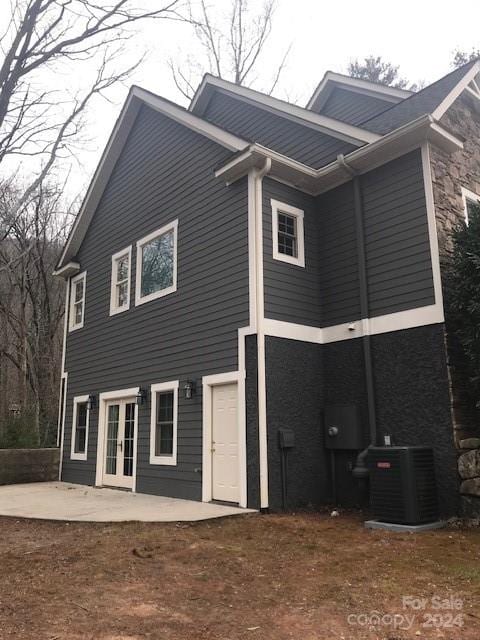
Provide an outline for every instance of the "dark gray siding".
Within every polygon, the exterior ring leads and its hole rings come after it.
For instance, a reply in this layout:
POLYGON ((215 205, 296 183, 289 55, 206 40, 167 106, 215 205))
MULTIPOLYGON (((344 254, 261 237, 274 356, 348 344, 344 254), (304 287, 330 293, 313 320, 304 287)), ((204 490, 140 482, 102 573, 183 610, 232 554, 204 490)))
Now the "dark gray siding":
POLYGON ((321 256, 318 250, 318 216, 315 210, 315 202, 313 198, 299 191, 269 179, 265 178, 263 182, 264 265, 264 288, 265 316, 269 318, 320 327, 320 297, 319 280, 321 256), (272 215, 271 198, 304 210, 305 248, 305 268, 279 261, 273 259, 272 232, 272 215))
POLYGON ((333 160, 341 153, 345 154, 355 149, 355 146, 307 126, 302 125, 226 94, 216 92, 211 99, 205 112, 204 117, 227 130, 251 142, 256 142, 308 165, 317 168, 322 166, 333 160))
POLYGON ((384 111, 392 106, 392 102, 383 100, 379 98, 350 91, 345 89, 335 88, 330 95, 320 111, 320 114, 334 118, 352 125, 358 125, 365 120, 375 116, 384 111))
POLYGON ((370 317, 428 305, 434 303, 433 281, 421 153, 418 149, 363 176, 362 181, 370 317))
POLYGON ((214 168, 229 158, 229 151, 144 106, 139 115, 93 219, 78 255, 82 269, 87 269, 85 328, 70 333, 67 342, 66 369, 69 373, 63 475, 64 480, 93 483, 96 459, 98 409, 91 416, 87 463, 69 461, 73 396, 139 386, 148 387, 151 383, 174 380, 196 379, 199 393, 193 400, 185 401, 180 394, 178 433, 178 463, 176 467, 149 466, 149 402, 140 408, 138 446, 137 491, 200 499, 202 434, 201 417, 201 376, 237 369, 237 328, 248 325, 247 180, 242 180, 229 187, 214 179, 214 168), (178 217, 178 288, 174 294, 134 307, 136 241, 178 217), (111 254, 133 244, 131 305, 128 311, 109 318, 111 254))

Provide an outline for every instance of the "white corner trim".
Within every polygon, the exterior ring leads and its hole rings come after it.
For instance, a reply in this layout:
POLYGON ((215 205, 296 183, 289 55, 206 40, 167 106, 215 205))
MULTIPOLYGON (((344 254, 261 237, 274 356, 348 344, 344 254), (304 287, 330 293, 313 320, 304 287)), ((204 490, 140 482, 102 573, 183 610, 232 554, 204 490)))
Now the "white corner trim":
POLYGON ((87 271, 83 271, 83 272, 74 277, 70 279, 70 306, 68 311, 69 319, 69 332, 75 331, 75 330, 83 328, 84 324, 85 314, 86 288, 86 281, 87 271), (83 280, 82 314, 82 318, 80 322, 76 324, 75 323, 74 309, 75 305, 75 297, 74 292, 76 283, 83 280))
POLYGON ((469 221, 468 206, 468 202, 477 203, 475 204, 480 204, 480 196, 472 191, 465 188, 461 187, 462 200, 464 209, 465 221, 468 227, 469 221))
POLYGON ((304 221, 304 211, 298 208, 276 200, 272 199, 270 200, 272 211, 272 237, 273 259, 304 268, 305 266, 305 244, 304 221), (297 256, 290 256, 279 252, 278 241, 278 212, 287 214, 295 218, 296 226, 297 256))
POLYGON ((120 313, 129 309, 130 307, 131 283, 131 270, 132 248, 132 244, 124 249, 112 255, 111 264, 111 280, 110 303, 110 308, 109 315, 112 316, 120 313), (128 256, 128 258, 127 303, 120 307, 116 307, 116 290, 117 286, 116 273, 116 262, 124 256, 128 256))
POLYGON ((178 218, 151 233, 137 241, 136 246, 136 277, 135 300, 135 305, 137 306, 165 296, 177 291, 177 261, 178 255, 177 250, 178 228, 178 218), (173 256, 173 285, 144 296, 141 295, 142 262, 143 256, 142 250, 144 245, 172 230, 174 235, 173 256))
MULTIPOLYGON (((96 463, 95 486, 101 486, 103 483, 103 474, 105 454, 106 406, 108 401, 115 400, 120 400, 124 399, 135 398, 140 390, 140 387, 135 387, 99 393, 98 417, 97 454, 96 463)), ((135 433, 133 457, 133 481, 132 492, 135 492, 136 488, 137 449, 138 431, 138 405, 135 408, 135 433)))
POLYGON ((150 388, 151 390, 151 406, 150 429, 150 446, 149 461, 150 465, 158 465, 177 466, 177 449, 178 427, 178 400, 179 380, 174 381, 152 384, 150 388), (160 456, 155 456, 156 424, 157 394, 163 392, 167 392, 173 390, 173 447, 171 456, 164 455, 160 456))
POLYGON ((441 272, 436 217, 433 188, 431 169, 431 164, 429 144, 425 143, 421 147, 422 166, 426 204, 430 248, 433 280, 435 300, 435 304, 438 308, 438 313, 441 317, 440 323, 444 321, 444 311, 441 272))
POLYGON ((435 120, 439 121, 453 103, 461 94, 480 71, 480 62, 477 61, 468 71, 464 76, 455 86, 442 101, 433 112, 432 115, 435 120))
POLYGON ((86 461, 88 454, 88 440, 89 432, 90 410, 87 404, 86 415, 86 425, 85 446, 85 450, 83 453, 75 452, 75 444, 77 424, 78 405, 84 403, 88 403, 89 396, 87 395, 73 397, 73 415, 71 435, 71 445, 70 460, 86 461))

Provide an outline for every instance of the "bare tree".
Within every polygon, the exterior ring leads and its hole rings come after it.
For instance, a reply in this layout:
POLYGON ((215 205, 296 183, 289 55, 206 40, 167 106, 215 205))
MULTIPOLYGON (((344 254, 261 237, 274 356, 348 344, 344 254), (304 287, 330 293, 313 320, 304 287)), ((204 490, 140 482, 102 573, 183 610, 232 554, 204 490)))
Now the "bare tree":
POLYGON ((476 48, 473 48, 469 51, 463 51, 458 49, 454 52, 454 56, 452 61, 452 65, 456 68, 458 68, 472 61, 480 59, 480 49, 476 48))
MULTIPOLYGON (((262 54, 272 31, 276 0, 264 0, 260 10, 256 12, 252 12, 248 0, 229 0, 227 13, 223 16, 209 7, 206 0, 190 1, 186 19, 193 30, 196 41, 204 55, 188 54, 179 61, 170 60, 169 65, 176 87, 186 99, 191 99, 200 80, 205 72, 209 72, 221 78, 230 80, 237 84, 249 86, 258 80, 257 73, 262 54)), ((266 90, 270 94, 275 90, 285 66, 291 48, 291 44, 282 54, 273 72, 271 80, 266 90)))
MULTIPOLYGON (((135 35, 132 26, 143 19, 181 19, 177 11, 179 0, 164 0, 158 8, 148 10, 135 8, 130 0, 114 0, 100 3, 96 0, 10 0, 10 15, 6 30, 0 37, 0 46, 4 56, 0 66, 0 168, 5 176, 5 163, 8 158, 37 158, 38 166, 35 175, 22 192, 15 191, 19 200, 10 212, 13 217, 34 196, 59 157, 72 152, 82 127, 82 118, 93 97, 100 95, 117 83, 126 80, 141 62, 141 58, 119 68, 119 63, 129 39, 135 35), (70 93, 68 89, 62 90, 57 87, 53 89, 45 88, 45 78, 61 71, 70 74, 67 85, 75 87, 75 79, 87 71, 84 61, 96 70, 88 88, 70 93)), ((7 238, 10 229, 7 225, 0 240, 7 238)))
POLYGON ((400 76, 399 71, 399 67, 385 61, 379 56, 367 56, 361 62, 358 58, 350 62, 347 69, 348 75, 355 78, 363 79, 393 87, 403 89, 408 89, 415 92, 418 88, 418 84, 410 84, 408 80, 400 76))

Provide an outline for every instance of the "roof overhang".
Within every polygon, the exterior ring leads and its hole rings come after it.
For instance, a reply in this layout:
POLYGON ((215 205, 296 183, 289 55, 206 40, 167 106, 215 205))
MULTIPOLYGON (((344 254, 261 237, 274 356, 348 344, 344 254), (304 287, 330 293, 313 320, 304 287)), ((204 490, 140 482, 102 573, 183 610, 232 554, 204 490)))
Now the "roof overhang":
POLYGON ((59 275, 62 270, 76 255, 115 166, 142 105, 145 105, 234 152, 247 147, 248 142, 202 119, 172 102, 149 92, 139 87, 133 86, 130 91, 87 191, 86 195, 68 238, 58 263, 55 273, 59 275))
POLYGON ((331 71, 327 71, 308 102, 305 109, 313 110, 320 110, 336 87, 378 98, 394 104, 399 102, 412 95, 411 91, 396 88, 372 82, 335 73, 331 71))
POLYGON ((70 261, 62 267, 54 271, 53 274, 54 276, 59 277, 66 279, 75 275, 80 272, 80 264, 74 261, 70 261))
POLYGON ((272 163, 269 176, 313 195, 318 195, 350 180, 354 174, 361 174, 409 152, 425 142, 429 142, 450 153, 464 148, 462 142, 436 123, 428 114, 386 135, 376 142, 356 150, 345 156, 339 156, 337 160, 319 169, 314 169, 257 144, 252 144, 244 151, 236 154, 230 161, 216 171, 216 177, 224 179, 228 184, 236 181, 252 169, 261 169, 268 157, 272 163))
POLYGON ((190 104, 189 110, 199 116, 204 114, 213 95, 217 92, 233 95, 238 99, 285 118, 295 121, 305 126, 313 128, 326 134, 354 145, 359 146, 373 142, 378 139, 379 135, 361 128, 307 110, 298 106, 242 86, 232 83, 206 73, 190 104))
POLYGON ((480 71, 480 61, 477 61, 465 74, 463 77, 455 86, 442 101, 433 112, 432 115, 436 120, 440 120, 445 113, 461 94, 465 92, 467 96, 480 98, 480 90, 477 82, 480 71))

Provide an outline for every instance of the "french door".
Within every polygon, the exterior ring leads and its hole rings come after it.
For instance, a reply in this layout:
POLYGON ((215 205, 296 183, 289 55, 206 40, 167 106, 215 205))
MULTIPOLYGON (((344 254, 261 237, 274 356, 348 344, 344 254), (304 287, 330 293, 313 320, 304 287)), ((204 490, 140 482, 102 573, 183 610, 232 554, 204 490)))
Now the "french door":
POLYGON ((136 423, 136 405, 134 399, 128 399, 116 400, 107 402, 106 407, 105 454, 103 474, 103 485, 133 489, 134 455, 134 450, 136 423))

